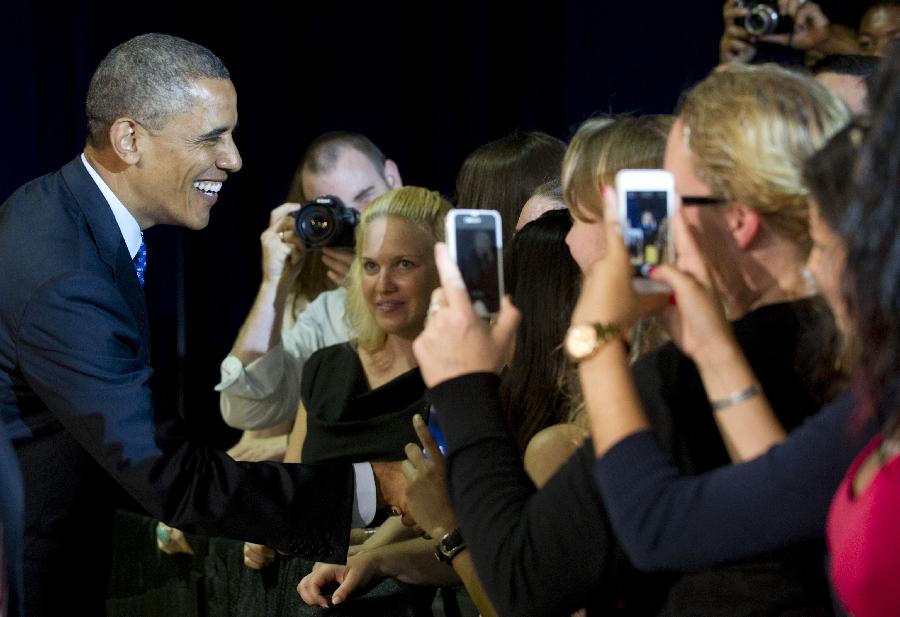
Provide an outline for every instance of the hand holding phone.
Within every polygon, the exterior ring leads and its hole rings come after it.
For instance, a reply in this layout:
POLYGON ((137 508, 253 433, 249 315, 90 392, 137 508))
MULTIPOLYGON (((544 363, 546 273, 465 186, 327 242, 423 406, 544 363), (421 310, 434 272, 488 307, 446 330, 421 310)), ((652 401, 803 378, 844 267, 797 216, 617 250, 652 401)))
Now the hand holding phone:
POLYGON ((503 295, 502 234, 501 218, 499 212, 492 210, 473 210, 455 209, 448 212, 445 220, 446 236, 450 257, 457 265, 462 275, 476 314, 483 318, 490 318, 499 312, 501 299, 503 295))
POLYGON ((626 245, 629 250, 630 261, 634 269, 633 287, 637 293, 665 293, 671 290, 664 284, 647 278, 651 268, 665 261, 671 244, 670 221, 674 211, 674 179, 671 173, 657 169, 626 169, 616 174, 616 192, 618 200, 618 212, 626 245))

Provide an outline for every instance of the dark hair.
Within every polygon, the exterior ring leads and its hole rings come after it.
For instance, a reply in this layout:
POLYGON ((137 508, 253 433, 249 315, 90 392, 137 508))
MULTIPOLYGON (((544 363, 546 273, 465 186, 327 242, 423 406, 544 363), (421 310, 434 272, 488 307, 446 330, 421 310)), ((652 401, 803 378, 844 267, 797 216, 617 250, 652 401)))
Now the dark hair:
POLYGON ((222 61, 204 46, 170 35, 152 33, 134 37, 111 50, 98 66, 93 75, 88 90, 86 104, 89 143, 96 147, 102 147, 110 127, 115 120, 122 117, 129 117, 154 130, 161 130, 171 114, 188 110, 193 102, 192 82, 199 79, 227 79, 231 76, 222 61))
POLYGON ((559 177, 566 146, 561 140, 540 131, 517 132, 479 147, 464 160, 456 180, 456 205, 461 208, 498 210, 502 215, 504 243, 511 239, 521 208, 539 185, 559 177))
POLYGON ((570 403, 564 386, 567 364, 561 345, 579 294, 580 271, 564 240, 572 224, 567 210, 552 210, 524 226, 512 239, 506 253, 505 276, 508 290, 522 315, 522 321, 517 334, 513 358, 503 376, 501 387, 501 399, 506 420, 520 450, 523 454, 529 440, 542 429, 568 420, 570 403))
POLYGON ((813 75, 818 75, 824 73, 831 73, 845 75, 857 76, 863 78, 867 78, 874 73, 880 62, 881 58, 874 56, 851 54, 844 55, 840 54, 834 54, 823 57, 812 65, 810 69, 813 75))
POLYGON ((556 177, 536 187, 533 191, 530 197, 541 197, 558 202, 565 207, 565 203, 561 181, 559 177, 556 177))
POLYGON ((351 149, 358 151, 368 159, 378 173, 383 174, 386 158, 380 149, 368 138, 362 134, 346 131, 334 131, 320 135, 311 142, 302 156, 295 175, 290 194, 302 202, 319 196, 314 195, 308 196, 303 194, 302 181, 302 172, 305 170, 313 174, 317 174, 332 171, 342 150, 351 149))
MULTIPOLYGON (((870 93, 871 114, 869 131, 861 146, 856 166, 853 170, 854 194, 838 229, 847 247, 847 273, 852 302, 850 312, 860 344, 859 364, 854 381, 862 411, 877 411, 887 434, 897 435, 900 415, 900 119, 900 45, 895 43, 874 76, 870 93)), ((834 173, 846 173, 845 169, 837 169, 834 173)))

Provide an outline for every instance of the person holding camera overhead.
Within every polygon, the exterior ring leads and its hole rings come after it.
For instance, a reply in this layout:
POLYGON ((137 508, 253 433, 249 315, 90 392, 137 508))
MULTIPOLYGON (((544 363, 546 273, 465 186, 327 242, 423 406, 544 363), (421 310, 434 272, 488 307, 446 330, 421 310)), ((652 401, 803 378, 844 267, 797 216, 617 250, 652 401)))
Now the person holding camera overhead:
MULTIPOLYGON (((319 294, 299 314, 297 301, 288 302, 289 294, 298 277, 301 282, 320 268, 316 253, 308 254, 296 232, 293 214, 301 208, 300 204, 290 202, 273 209, 267 229, 261 235, 263 254, 263 277, 257 297, 230 353, 221 364, 221 382, 215 387, 220 393, 220 408, 227 425, 247 431, 263 429, 293 420, 300 398, 300 379, 305 362, 315 350, 349 340, 352 336, 345 321, 345 291, 341 286, 350 268, 353 251, 326 247, 321 249, 321 263, 328 268, 327 277, 336 288, 319 294), (283 323, 296 316, 292 324, 283 323), (287 312, 288 303, 295 310, 287 312)), ((361 212, 377 197, 392 189, 402 187, 402 181, 397 165, 389 159, 364 135, 340 131, 323 134, 312 142, 302 157, 290 195, 305 201, 326 195, 337 197, 347 206, 361 212)), ((321 275, 322 285, 312 285, 322 291, 325 281, 321 275)))

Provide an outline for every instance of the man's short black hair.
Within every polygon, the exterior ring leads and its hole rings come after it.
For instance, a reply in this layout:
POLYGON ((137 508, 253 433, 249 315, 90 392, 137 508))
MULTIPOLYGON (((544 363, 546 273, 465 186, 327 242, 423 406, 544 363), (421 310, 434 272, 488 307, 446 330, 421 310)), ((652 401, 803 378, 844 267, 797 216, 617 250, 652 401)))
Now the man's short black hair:
POLYGON ((866 79, 872 75, 879 64, 880 58, 876 56, 860 55, 839 55, 835 54, 826 56, 814 63, 809 70, 815 75, 826 73, 857 76, 866 79))
POLYGON ((170 114, 187 110, 192 102, 191 82, 198 79, 226 79, 230 77, 228 70, 219 58, 205 47, 171 35, 152 33, 135 37, 117 46, 102 60, 94 73, 89 86, 86 103, 86 113, 88 121, 89 142, 97 148, 103 145, 110 127, 117 118, 129 117, 154 130, 162 129, 170 114))

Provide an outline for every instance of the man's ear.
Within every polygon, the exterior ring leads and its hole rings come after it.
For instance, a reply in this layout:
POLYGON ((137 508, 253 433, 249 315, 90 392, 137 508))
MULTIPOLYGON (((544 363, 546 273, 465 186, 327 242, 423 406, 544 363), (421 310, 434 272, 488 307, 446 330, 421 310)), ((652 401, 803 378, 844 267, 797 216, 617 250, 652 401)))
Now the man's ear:
POLYGON ((128 118, 120 118, 113 122, 109 130, 109 138, 112 149, 121 160, 127 165, 136 165, 140 160, 141 156, 140 147, 140 142, 146 135, 141 126, 134 121, 128 118))
POLYGON ((393 189, 402 187, 403 186, 401 177, 397 166, 395 162, 387 158, 384 165, 384 177, 389 187, 393 189))
POLYGON ((762 220, 760 214, 754 209, 739 203, 733 205, 727 215, 729 230, 740 248, 745 251, 753 242, 758 235, 762 225, 762 220))

